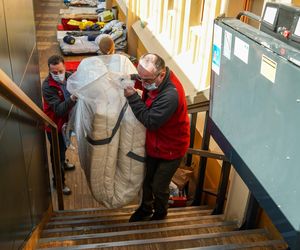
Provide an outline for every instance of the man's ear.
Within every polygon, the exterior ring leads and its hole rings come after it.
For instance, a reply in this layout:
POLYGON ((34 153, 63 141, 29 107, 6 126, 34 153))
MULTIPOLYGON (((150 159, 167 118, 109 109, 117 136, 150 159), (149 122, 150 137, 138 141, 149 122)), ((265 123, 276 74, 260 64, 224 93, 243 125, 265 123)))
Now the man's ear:
POLYGON ((160 75, 162 79, 164 79, 166 75, 166 71, 165 70, 161 72, 160 75))

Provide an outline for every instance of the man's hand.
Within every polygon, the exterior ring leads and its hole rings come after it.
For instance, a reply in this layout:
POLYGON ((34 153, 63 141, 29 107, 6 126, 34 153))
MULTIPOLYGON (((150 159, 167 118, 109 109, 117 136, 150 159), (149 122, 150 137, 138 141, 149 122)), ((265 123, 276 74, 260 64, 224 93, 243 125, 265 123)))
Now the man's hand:
POLYGON ((127 97, 128 97, 136 93, 136 92, 135 88, 134 88, 130 86, 129 86, 125 88, 124 91, 124 96, 127 97))
POLYGON ((73 102, 76 102, 77 100, 77 96, 73 95, 70 96, 70 97, 73 102))
POLYGON ((134 86, 134 82, 135 81, 131 80, 130 75, 123 75, 123 76, 119 78, 119 80, 121 87, 125 89, 126 88, 129 86, 133 87, 134 86))

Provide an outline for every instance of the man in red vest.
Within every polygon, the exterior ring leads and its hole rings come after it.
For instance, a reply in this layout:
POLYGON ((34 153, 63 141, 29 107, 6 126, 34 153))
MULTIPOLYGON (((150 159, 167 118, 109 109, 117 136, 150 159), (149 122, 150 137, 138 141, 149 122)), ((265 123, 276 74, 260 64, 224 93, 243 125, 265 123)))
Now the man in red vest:
MULTIPOLYGON (((67 149, 64 140, 62 132, 62 127, 68 120, 69 113, 76 102, 76 96, 72 95, 67 91, 66 86, 66 81, 70 74, 71 73, 66 72, 63 56, 55 55, 48 59, 49 74, 44 81, 42 86, 43 98, 43 109, 46 114, 54 121, 58 128, 58 135, 60 151, 61 165, 61 171, 63 187, 63 194, 70 195, 71 191, 69 187, 65 185, 65 181, 64 170, 74 170, 75 166, 67 161, 65 155, 67 149)), ((53 175, 53 184, 55 188, 55 174, 53 168, 53 155, 51 135, 51 130, 48 126, 46 129, 48 139, 50 143, 50 150, 52 167, 53 175)))
POLYGON ((146 128, 146 175, 143 184, 143 194, 141 206, 131 215, 130 222, 145 220, 159 220, 164 219, 167 215, 170 182, 188 148, 190 140, 190 131, 186 100, 184 90, 180 82, 169 68, 165 66, 164 60, 160 56, 150 53, 142 56, 137 67, 138 75, 135 76, 136 82, 136 86, 141 85, 143 92, 142 99, 133 87, 128 87, 124 89, 124 94, 132 110, 136 117, 146 128))

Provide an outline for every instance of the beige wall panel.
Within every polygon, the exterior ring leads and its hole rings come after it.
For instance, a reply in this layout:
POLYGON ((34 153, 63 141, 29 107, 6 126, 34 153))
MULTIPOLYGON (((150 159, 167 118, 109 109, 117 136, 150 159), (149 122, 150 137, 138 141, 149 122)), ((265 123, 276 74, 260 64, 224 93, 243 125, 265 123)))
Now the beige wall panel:
POLYGON ((232 169, 231 172, 230 176, 231 184, 229 187, 228 195, 227 200, 227 205, 225 211, 225 216, 226 220, 235 220, 237 221, 239 226, 243 224, 246 212, 246 209, 248 205, 249 193, 249 191, 247 187, 240 177, 234 169, 232 169))
POLYGON ((137 53, 137 58, 139 59, 143 54, 148 53, 147 49, 146 49, 140 40, 138 40, 137 53))
POLYGON ((202 12, 203 4, 202 4, 204 0, 191 0, 191 4, 190 21, 190 26, 199 25, 201 22, 201 16, 202 12))
POLYGON ((126 22, 128 33, 128 54, 132 55, 133 56, 137 56, 137 49, 138 37, 133 29, 132 25, 138 20, 138 17, 135 12, 137 8, 137 2, 133 0, 130 0, 128 5, 128 9, 126 14, 127 16, 127 24, 126 22))
MULTIPOLYGON (((264 0, 254 0, 252 4, 251 9, 250 11, 255 14, 259 16, 262 16, 263 8, 264 4, 264 0)), ((249 20, 249 24, 254 27, 259 28, 259 23, 255 21, 251 20, 249 20)))
POLYGON ((123 22, 126 23, 126 14, 123 13, 122 9, 118 7, 118 20, 123 22))
POLYGON ((272 239, 282 239, 282 237, 278 230, 277 229, 273 224, 271 220, 268 216, 264 211, 261 211, 258 227, 262 228, 266 228, 271 235, 272 237, 272 239))
POLYGON ((243 10, 244 0, 242 1, 233 0, 229 0, 227 9, 226 14, 226 16, 231 17, 236 17, 239 12, 243 10))

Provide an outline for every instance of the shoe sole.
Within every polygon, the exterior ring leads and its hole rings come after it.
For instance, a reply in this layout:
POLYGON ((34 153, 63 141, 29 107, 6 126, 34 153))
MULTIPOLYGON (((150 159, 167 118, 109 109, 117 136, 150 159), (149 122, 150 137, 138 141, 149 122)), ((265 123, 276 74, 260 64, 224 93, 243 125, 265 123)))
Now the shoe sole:
POLYGON ((67 193, 64 193, 63 191, 63 195, 71 195, 73 193, 71 191, 67 193))
POLYGON ((71 171, 75 170, 75 167, 71 168, 64 168, 65 171, 71 171))
POLYGON ((151 214, 150 216, 143 218, 142 218, 138 220, 129 220, 129 222, 133 222, 146 221, 150 221, 151 219, 151 214))

